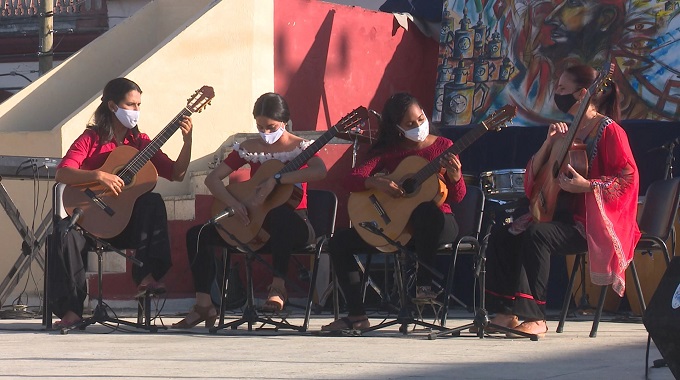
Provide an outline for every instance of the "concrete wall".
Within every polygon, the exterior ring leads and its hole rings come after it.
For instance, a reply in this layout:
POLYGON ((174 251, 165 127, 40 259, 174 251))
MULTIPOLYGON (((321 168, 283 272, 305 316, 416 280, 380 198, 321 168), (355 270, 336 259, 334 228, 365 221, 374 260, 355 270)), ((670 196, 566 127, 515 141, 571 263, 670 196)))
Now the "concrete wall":
MULTIPOLYGON (((73 141, 82 131, 100 101, 101 90, 107 81, 118 76, 125 76, 137 82, 144 91, 140 129, 153 137, 186 105, 186 100, 202 85, 214 86, 216 94, 214 101, 203 113, 194 115, 193 161, 191 169, 204 170, 218 144, 237 132, 255 131, 249 110, 256 97, 263 92, 273 90, 272 25, 273 1, 261 0, 254 2, 197 0, 189 2, 158 0, 152 2, 11 98, 0 105, 0 152, 5 155, 44 156, 61 157, 73 141)), ((0 238, 6 248, 0 251, 0 276, 4 276, 16 259, 21 240, 8 219, 0 215, 0 238)), ((33 216, 31 184, 14 181, 2 181, 24 214, 33 216)), ((190 181, 173 185, 160 179, 157 189, 165 195, 190 193, 190 181)), ((176 157, 182 144, 181 136, 178 132, 162 148, 169 156, 176 157)), ((49 188, 49 182, 40 184, 49 188)))

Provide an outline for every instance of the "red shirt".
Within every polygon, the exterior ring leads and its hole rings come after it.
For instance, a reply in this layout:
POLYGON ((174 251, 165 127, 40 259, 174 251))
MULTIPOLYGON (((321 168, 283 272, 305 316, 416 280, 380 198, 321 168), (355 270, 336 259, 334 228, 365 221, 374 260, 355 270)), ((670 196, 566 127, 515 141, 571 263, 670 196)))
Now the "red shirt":
MULTIPOLYGON (((252 162, 245 159, 240 156, 238 150, 234 150, 222 161, 234 171, 247 164, 251 165, 250 166, 250 178, 254 175, 261 166, 263 164, 260 162, 252 162)), ((298 210, 303 209, 307 209, 307 183, 305 182, 300 184, 295 184, 301 186, 302 190, 302 197, 300 202, 296 208, 298 210)), ((302 168, 306 167, 306 164, 301 167, 302 168)))
MULTIPOLYGON (((92 129, 88 128, 75 140, 62 159, 57 168, 68 167, 86 170, 94 170, 99 168, 104 164, 110 153, 113 150, 118 146, 114 140, 101 144, 97 133, 92 129)), ((160 150, 150 159, 160 176, 172 181, 172 177, 174 162, 165 154, 160 150)), ((146 134, 141 133, 135 138, 129 130, 121 145, 127 145, 135 148, 141 150, 151 143, 151 139, 146 134)))
MULTIPOLYGON (((350 174, 346 182, 346 187, 350 192, 365 191, 365 181, 368 177, 381 172, 392 173, 399 165, 404 158, 415 155, 422 157, 428 161, 433 160, 451 146, 453 145, 452 141, 444 137, 438 136, 434 143, 429 146, 419 150, 400 150, 396 149, 370 158, 362 164, 354 168, 350 174)), ((450 183, 447 176, 443 176, 448 190, 448 195, 446 201, 439 208, 445 213, 452 213, 450 203, 459 203, 464 197, 466 193, 466 186, 463 180, 460 180, 455 183, 450 183)))

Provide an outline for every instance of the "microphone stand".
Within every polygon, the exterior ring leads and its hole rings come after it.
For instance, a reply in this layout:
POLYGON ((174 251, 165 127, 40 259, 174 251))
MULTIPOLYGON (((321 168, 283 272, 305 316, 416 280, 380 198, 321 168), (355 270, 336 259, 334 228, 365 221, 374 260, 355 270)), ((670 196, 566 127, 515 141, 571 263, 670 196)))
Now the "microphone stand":
MULTIPOLYGON (((238 244, 238 248, 245 253, 246 259, 246 306, 241 317, 228 323, 224 323, 223 315, 224 311, 224 300, 228 284, 228 276, 223 288, 224 293, 221 295, 220 318, 220 323, 216 326, 210 328, 209 333, 214 334, 221 329, 230 328, 235 329, 239 326, 247 323, 248 327, 248 331, 252 331, 254 323, 269 324, 273 325, 277 328, 288 328, 302 332, 306 329, 302 326, 296 326, 289 323, 284 319, 281 321, 275 321, 270 318, 263 318, 258 315, 254 302, 254 296, 251 265, 254 258, 268 266, 270 266, 265 260, 257 254, 246 244, 241 241, 219 223, 215 223, 216 228, 218 228, 238 244)), ((229 264, 230 256, 229 251, 225 259, 225 265, 229 264)))
POLYGON ((484 339, 484 330, 493 329, 526 337, 533 341, 537 341, 539 337, 535 334, 530 334, 503 326, 491 323, 485 305, 485 295, 486 259, 485 252, 488 245, 488 241, 493 225, 496 223, 492 220, 486 230, 477 258, 475 265, 475 276, 478 280, 480 292, 480 307, 475 310, 475 315, 472 322, 452 329, 443 329, 443 331, 433 332, 428 335, 428 340, 433 340, 439 337, 450 334, 455 337, 459 337, 461 331, 474 327, 478 330, 476 335, 481 339, 484 339))
POLYGON ((414 318, 412 312, 408 306, 408 301, 406 291, 403 283, 402 262, 408 257, 416 261, 425 268, 430 271, 436 277, 443 280, 443 275, 431 266, 422 262, 416 255, 401 244, 384 234, 383 230, 376 225, 375 222, 362 222, 359 226, 383 238, 391 245, 397 248, 399 252, 398 256, 395 260, 395 269, 396 279, 400 300, 400 307, 398 313, 397 318, 391 321, 387 321, 371 327, 361 330, 361 333, 373 331, 394 325, 400 324, 399 331, 405 335, 408 331, 408 325, 413 324, 439 331, 446 330, 445 327, 422 321, 414 318))
POLYGON ((97 256, 98 288, 97 304, 91 317, 85 318, 69 327, 60 329, 60 334, 68 334, 68 332, 77 328, 83 330, 88 326, 98 323, 106 326, 109 323, 126 325, 127 326, 147 330, 151 332, 157 332, 159 327, 152 325, 146 325, 127 321, 110 316, 106 310, 107 306, 103 303, 103 256, 104 252, 114 252, 130 261, 135 265, 142 267, 143 263, 134 257, 129 255, 114 247, 109 243, 95 236, 81 228, 80 231, 84 237, 94 243, 97 256))

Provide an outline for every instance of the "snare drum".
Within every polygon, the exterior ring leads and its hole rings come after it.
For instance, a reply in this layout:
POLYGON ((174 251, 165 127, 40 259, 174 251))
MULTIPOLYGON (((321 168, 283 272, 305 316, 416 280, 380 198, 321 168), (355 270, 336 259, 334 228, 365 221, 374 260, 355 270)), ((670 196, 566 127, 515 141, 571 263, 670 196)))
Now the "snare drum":
POLYGON ((480 173, 480 183, 482 190, 486 193, 489 198, 502 200, 522 198, 525 194, 524 189, 524 177, 525 169, 504 169, 484 172, 480 173))

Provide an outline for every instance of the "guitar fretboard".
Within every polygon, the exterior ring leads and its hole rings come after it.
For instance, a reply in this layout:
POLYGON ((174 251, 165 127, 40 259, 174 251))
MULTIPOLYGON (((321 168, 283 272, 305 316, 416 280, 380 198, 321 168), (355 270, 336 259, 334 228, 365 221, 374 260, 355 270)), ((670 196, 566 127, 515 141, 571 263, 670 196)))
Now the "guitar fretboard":
POLYGON ((281 174, 295 171, 299 169, 303 165, 315 154, 325 145, 337 134, 338 130, 336 126, 332 127, 318 138, 296 157, 285 165, 279 172, 281 174))
POLYGON ((409 185, 410 189, 406 189, 407 193, 411 193, 416 190, 419 186, 431 176, 439 172, 440 168, 440 160, 445 154, 450 153, 457 155, 464 150, 483 135, 488 129, 484 122, 482 122, 460 138, 450 147, 422 168, 415 174, 409 178, 411 183, 409 185))
POLYGON ((181 110, 162 131, 152 140, 150 144, 136 154, 124 168, 117 174, 125 183, 125 185, 129 185, 139 170, 159 151, 161 147, 176 131, 179 127, 179 123, 183 118, 185 116, 189 116, 193 113, 186 108, 181 110))

